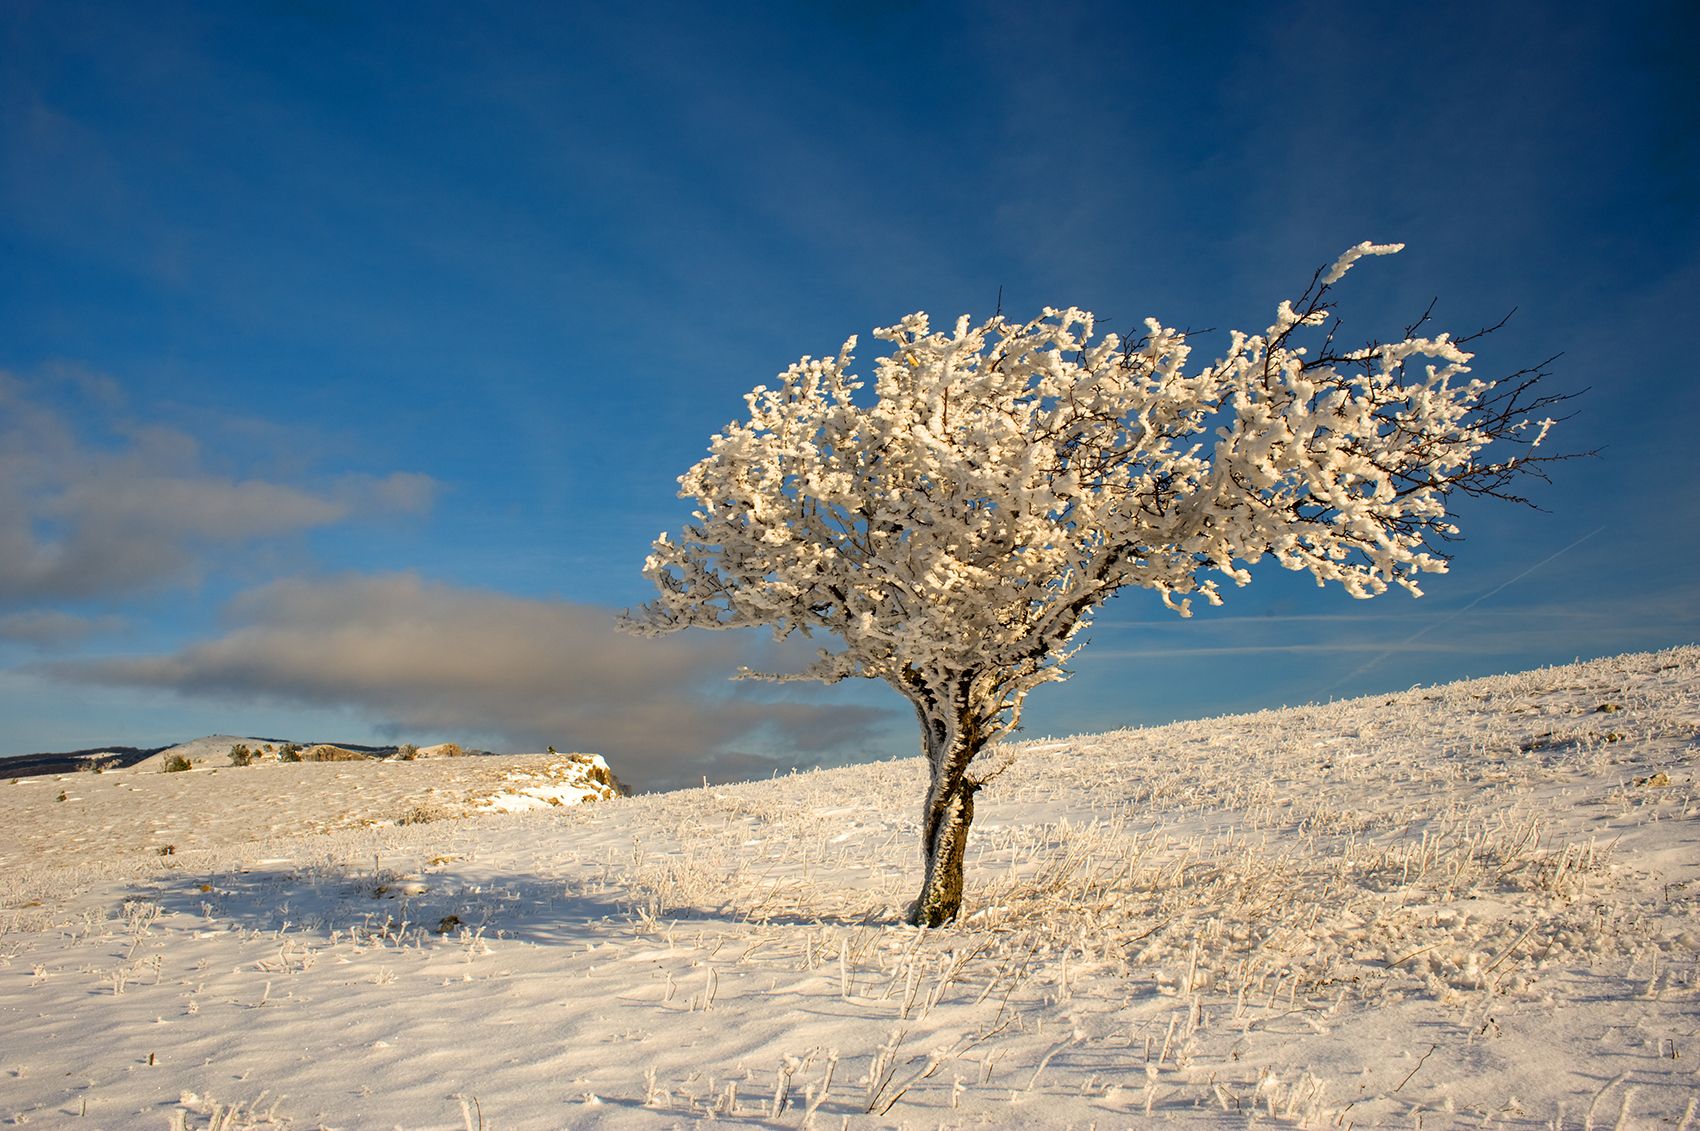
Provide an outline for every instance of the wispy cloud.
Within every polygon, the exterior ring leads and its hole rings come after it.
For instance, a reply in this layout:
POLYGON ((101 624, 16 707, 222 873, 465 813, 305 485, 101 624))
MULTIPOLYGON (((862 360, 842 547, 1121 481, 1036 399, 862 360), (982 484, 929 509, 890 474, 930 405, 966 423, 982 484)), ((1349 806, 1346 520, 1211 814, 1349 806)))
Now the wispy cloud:
MULTIPOLYGON (((1410 625, 1426 617, 1437 617, 1450 610, 1453 606, 1436 607, 1433 613, 1426 609, 1374 612, 1349 604, 1348 611, 1335 613, 1257 613, 1241 614, 1231 611, 1217 615, 1204 614, 1185 619, 1172 614, 1160 619, 1116 620, 1101 620, 1092 626, 1093 636, 1104 639, 1123 633, 1176 630, 1192 636, 1225 630, 1242 631, 1250 626, 1279 624, 1284 626, 1397 624, 1410 625)), ((1542 609, 1542 616, 1580 619, 1599 615, 1586 609, 1553 607, 1542 609)), ((1482 615, 1503 615, 1490 612, 1482 615)))
POLYGON ((96 634, 114 631, 124 624, 123 619, 115 616, 86 617, 56 610, 29 610, 0 615, 0 641, 47 647, 74 643, 96 634))
MULTIPOLYGON (((1095 659, 1140 660, 1144 659, 1222 655, 1285 654, 1340 654, 1385 652, 1389 646, 1383 641, 1360 641, 1338 640, 1306 643, 1258 643, 1167 647, 1094 649, 1089 655, 1095 659)), ((1462 642, 1429 641, 1410 647, 1410 651, 1449 653, 1474 650, 1462 642)))
POLYGON ((112 382, 70 370, 31 380, 0 372, 0 607, 128 595, 196 576, 205 553, 383 513, 417 513, 430 507, 437 486, 429 476, 411 473, 343 476, 308 482, 288 482, 264 471, 248 473, 211 467, 197 438, 184 431, 130 418, 112 382))
POLYGON ((1329 690, 1348 684, 1394 655, 1417 650, 1417 642, 1429 634, 1448 628, 1482 604, 1599 534, 1604 529, 1603 525, 1583 535, 1460 606, 1424 623, 1404 639, 1387 644, 1380 651, 1351 672, 1341 676, 1329 690))
POLYGON ((761 751, 776 748, 789 752, 786 767, 865 742, 892 717, 873 707, 766 698, 728 688, 727 679, 743 662, 772 667, 772 646, 719 634, 642 640, 617 633, 611 611, 590 605, 533 600, 427 582, 409 573, 276 582, 249 592, 230 605, 227 632, 171 654, 40 665, 35 670, 64 681, 169 690, 180 694, 357 708, 400 737, 422 741, 444 736, 488 735, 517 749, 587 749, 608 755, 621 775, 641 786, 658 787, 748 776, 779 764, 761 751))
POLYGON ((1093 629, 1109 646, 1090 648, 1090 659, 1119 660, 1246 655, 1366 655, 1372 658, 1340 679, 1342 683, 1362 675, 1386 658, 1416 654, 1447 655, 1505 654, 1576 649, 1596 655, 1612 650, 1637 650, 1690 642, 1700 623, 1695 587, 1678 585, 1665 592, 1641 592, 1600 599, 1586 605, 1552 602, 1495 609, 1479 607, 1496 590, 1464 604, 1390 614, 1249 616, 1166 622, 1126 622, 1093 629), (1121 642, 1142 633, 1153 640, 1148 646, 1129 646, 1121 642))

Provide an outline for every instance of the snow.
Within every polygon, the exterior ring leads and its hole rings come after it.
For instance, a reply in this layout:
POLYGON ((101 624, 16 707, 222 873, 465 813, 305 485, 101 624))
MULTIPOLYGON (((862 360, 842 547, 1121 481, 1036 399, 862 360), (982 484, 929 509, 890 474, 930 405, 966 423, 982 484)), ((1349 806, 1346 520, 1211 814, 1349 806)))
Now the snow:
POLYGON ((1695 1127, 1700 1030, 1700 648, 1690 647, 1286 711, 1015 745, 1013 763, 978 796, 962 926, 926 931, 898 925, 916 884, 923 764, 907 759, 753 783, 553 807, 550 755, 66 775, 0 784, 0 1119, 52 1127, 674 1127, 708 1122, 776 1127, 1136 1126, 1157 1119, 1193 1126, 1695 1127), (544 791, 532 811, 476 813, 490 798, 544 791))
POLYGON ((1321 278, 1322 285, 1330 286, 1338 282, 1357 260, 1365 256, 1374 256, 1395 254, 1403 250, 1405 245, 1401 243, 1395 244, 1376 245, 1369 241, 1363 241, 1341 255, 1321 278))
POLYGON ((480 802, 478 808, 483 811, 520 812, 552 806, 577 805, 587 801, 611 799, 620 795, 613 785, 610 767, 601 755, 573 754, 562 756, 551 756, 541 764, 528 768, 517 768, 504 775, 505 788, 480 802))

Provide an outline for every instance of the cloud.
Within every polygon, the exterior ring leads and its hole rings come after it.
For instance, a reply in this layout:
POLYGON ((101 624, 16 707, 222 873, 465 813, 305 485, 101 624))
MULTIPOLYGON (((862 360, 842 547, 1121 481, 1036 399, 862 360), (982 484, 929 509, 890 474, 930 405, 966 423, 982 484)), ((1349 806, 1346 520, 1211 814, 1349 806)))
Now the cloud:
POLYGON ((726 680, 742 663, 771 663, 774 648, 718 633, 646 639, 619 634, 611 611, 583 604, 534 600, 431 583, 409 573, 275 582, 242 595, 228 607, 225 633, 168 655, 60 663, 36 668, 60 680, 172 691, 185 695, 264 699, 318 706, 347 706, 369 713, 399 738, 427 742, 441 737, 490 736, 516 749, 588 750, 607 755, 621 776, 641 788, 691 784, 704 776, 724 780, 808 762, 864 743, 893 716, 877 708, 764 698, 726 680))
POLYGON ((419 512, 429 507, 437 485, 428 476, 408 473, 345 476, 316 484, 288 483, 266 476, 210 467, 199 439, 183 431, 126 418, 121 392, 108 380, 70 370, 29 381, 0 372, 0 605, 118 597, 193 578, 207 552, 298 533, 370 514, 419 512))
POLYGON ((116 617, 85 617, 54 610, 31 610, 22 612, 0 615, 0 641, 44 647, 74 643, 94 634, 113 631, 123 626, 123 619, 116 617))
MULTIPOLYGON (((1306 643, 1274 643, 1210 646, 1185 646, 1095 650, 1089 654, 1096 658, 1126 660, 1171 659, 1224 655, 1278 654, 1344 654, 1388 651, 1389 645, 1383 641, 1361 641, 1342 640, 1306 643)), ((1431 641, 1407 647, 1401 650, 1441 653, 1467 652, 1474 650, 1462 644, 1444 641, 1431 641)))

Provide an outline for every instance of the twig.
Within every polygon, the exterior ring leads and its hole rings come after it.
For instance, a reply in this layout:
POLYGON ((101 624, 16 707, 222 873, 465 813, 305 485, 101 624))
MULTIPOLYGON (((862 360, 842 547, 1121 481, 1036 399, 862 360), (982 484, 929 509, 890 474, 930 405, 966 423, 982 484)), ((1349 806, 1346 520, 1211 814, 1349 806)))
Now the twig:
MULTIPOLYGON (((940 1055, 932 1055, 922 1069, 910 1077, 893 1092, 891 1096, 880 1105, 875 1113, 882 1116, 915 1084, 930 1077, 945 1060, 940 1055)), ((868 1110, 875 1111, 871 1104, 868 1110)))
POLYGON ((1539 922, 1530 925, 1486 967, 1484 974, 1490 973, 1524 941, 1533 931, 1539 922))
POLYGON ((1396 968, 1406 962, 1441 945, 1441 942, 1437 942, 1415 950, 1388 964, 1388 969, 1391 970, 1396 968))
POLYGON ((1439 1046, 1432 1043, 1430 1049, 1421 1057, 1416 1065, 1393 1091, 1395 1093, 1401 1090, 1416 1074, 1421 1068, 1429 1057, 1439 1046))

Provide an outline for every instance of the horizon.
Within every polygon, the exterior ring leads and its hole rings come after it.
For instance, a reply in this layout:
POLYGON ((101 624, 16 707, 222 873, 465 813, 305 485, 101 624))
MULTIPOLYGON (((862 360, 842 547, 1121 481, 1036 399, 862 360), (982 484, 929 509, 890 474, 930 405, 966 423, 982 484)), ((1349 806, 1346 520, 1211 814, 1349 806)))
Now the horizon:
POLYGON ((885 687, 732 684, 738 667, 793 668, 804 650, 748 634, 690 632, 658 641, 617 636, 612 616, 650 598, 640 570, 651 540, 688 517, 674 485, 750 391, 805 354, 820 356, 869 331, 919 309, 945 320, 1077 304, 1119 331, 1146 316, 1206 328, 1192 366, 1217 354, 1229 328, 1257 331, 1318 269, 1361 240, 1405 242, 1403 254, 1359 264, 1337 293, 1347 335, 1394 334, 1438 297, 1433 325, 1463 335, 1517 313, 1477 347, 1483 375, 1505 374, 1558 353, 1550 390, 1585 393, 1548 444, 1602 457, 1558 466, 1530 493, 1543 512, 1464 499, 1452 571, 1368 605, 1264 563, 1217 608, 1182 622, 1142 591, 1103 606, 1067 681, 1031 697, 1021 739, 1151 725, 1387 691, 1700 641, 1694 383, 1665 355, 1700 297, 1700 80, 1681 54, 1700 17, 1679 3, 1643 3, 1623 12, 1501 5, 1326 13, 1286 4, 1223 21, 1154 6, 1075 5, 1041 17, 1013 5, 902 4, 618 13, 537 5, 477 13, 434 2, 399 12, 19 3, 0 11, 0 241, 14 286, 0 309, 0 757, 251 731, 335 735, 339 741, 596 751, 642 790, 913 754, 913 713, 885 687))

